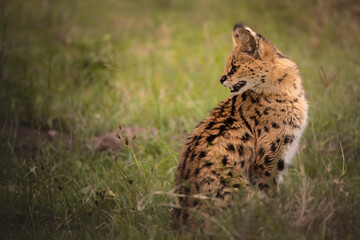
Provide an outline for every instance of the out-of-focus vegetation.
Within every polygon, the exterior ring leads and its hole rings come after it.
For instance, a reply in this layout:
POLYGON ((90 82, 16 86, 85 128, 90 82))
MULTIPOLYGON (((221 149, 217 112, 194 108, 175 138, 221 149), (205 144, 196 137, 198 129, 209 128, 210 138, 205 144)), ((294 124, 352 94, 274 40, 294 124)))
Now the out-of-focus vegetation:
MULTIPOLYGON (((354 0, 340 0, 208 1, 172 0, 141 1, 90 0, 64 1, 34 0, 28 1, 6 0, 0 2, 0 207, 1 237, 5 239, 54 238, 165 239, 174 238, 170 224, 171 194, 165 194, 173 188, 174 174, 181 146, 194 127, 216 104, 229 96, 229 91, 219 84, 218 79, 223 70, 223 62, 232 46, 231 30, 234 23, 242 22, 274 42, 283 53, 294 60, 299 66, 310 105, 310 120, 299 151, 279 196, 264 205, 254 200, 253 204, 237 203, 226 217, 213 224, 220 228, 212 238, 265 239, 357 239, 360 235, 360 67, 360 4, 354 0), (151 134, 145 141, 137 138, 135 146, 124 146, 120 152, 108 151, 94 154, 91 145, 91 138, 117 128, 120 123, 124 127, 138 125, 157 130, 158 134, 151 134), (63 137, 55 143, 42 136, 49 131, 56 131, 63 137)), ((187 239, 189 233, 175 237, 187 239)))

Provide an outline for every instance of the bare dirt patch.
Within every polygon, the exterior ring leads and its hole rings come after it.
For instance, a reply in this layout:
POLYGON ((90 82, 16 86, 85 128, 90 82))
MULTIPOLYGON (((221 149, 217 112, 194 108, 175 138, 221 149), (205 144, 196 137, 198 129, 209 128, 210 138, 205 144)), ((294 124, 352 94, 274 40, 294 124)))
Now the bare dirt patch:
MULTIPOLYGON (((37 153, 42 146, 49 145, 56 148, 61 145, 70 148, 77 137, 69 132, 61 133, 55 130, 43 130, 40 128, 36 129, 22 126, 17 127, 13 127, 2 124, 0 131, 0 135, 1 139, 7 141, 13 149, 15 155, 20 156, 24 154, 29 155, 37 153)), ((145 128, 141 126, 120 128, 110 132, 104 133, 103 135, 94 137, 91 141, 92 149, 95 154, 107 150, 120 151, 125 143, 127 146, 128 144, 135 145, 135 138, 141 141, 145 141, 150 137, 158 135, 158 131, 153 128, 145 128)))
POLYGON ((22 126, 16 127, 10 126, 2 123, 0 130, 0 136, 2 141, 7 142, 6 144, 12 147, 15 155, 19 156, 24 155, 30 155, 39 151, 39 147, 43 146, 47 144, 52 144, 52 146, 57 147, 61 144, 63 144, 68 147, 70 147, 75 139, 73 135, 69 133, 61 133, 55 130, 43 130, 40 128, 36 129, 22 126))
MULTIPOLYGON (((153 128, 148 129, 141 126, 133 126, 135 127, 120 128, 115 130, 111 132, 105 133, 104 135, 95 137, 92 142, 92 147, 95 153, 107 150, 119 151, 124 144, 128 145, 130 141, 138 137, 143 140, 150 136, 158 135, 158 131, 153 128)), ((131 144, 134 144, 134 141, 131 141, 131 144)))

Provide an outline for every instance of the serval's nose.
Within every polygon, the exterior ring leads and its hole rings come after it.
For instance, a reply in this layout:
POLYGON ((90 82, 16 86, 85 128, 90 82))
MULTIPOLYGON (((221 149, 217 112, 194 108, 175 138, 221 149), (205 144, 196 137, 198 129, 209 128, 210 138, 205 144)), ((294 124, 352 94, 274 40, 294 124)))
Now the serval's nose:
POLYGON ((220 77, 220 82, 221 84, 225 81, 227 80, 227 76, 225 75, 224 75, 220 77))

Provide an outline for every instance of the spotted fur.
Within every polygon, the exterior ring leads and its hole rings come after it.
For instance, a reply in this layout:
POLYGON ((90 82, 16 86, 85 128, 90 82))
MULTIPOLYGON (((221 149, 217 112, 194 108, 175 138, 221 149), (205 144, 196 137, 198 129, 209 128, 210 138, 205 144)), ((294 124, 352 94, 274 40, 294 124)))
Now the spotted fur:
POLYGON ((201 122, 187 139, 181 155, 176 174, 175 191, 178 195, 175 204, 173 216, 173 224, 174 228, 182 226, 190 230, 196 231, 207 225, 196 216, 204 214, 215 216, 220 216, 210 205, 215 204, 218 209, 227 208, 231 203, 233 194, 244 188, 250 195, 256 188, 263 196, 273 189, 277 192, 282 181, 282 175, 291 162, 301 136, 306 126, 308 106, 305 98, 297 65, 278 50, 273 43, 241 24, 236 24, 233 29, 232 36, 234 45, 225 62, 225 68, 219 82, 230 89, 232 96, 220 103, 210 112, 210 116, 201 122))

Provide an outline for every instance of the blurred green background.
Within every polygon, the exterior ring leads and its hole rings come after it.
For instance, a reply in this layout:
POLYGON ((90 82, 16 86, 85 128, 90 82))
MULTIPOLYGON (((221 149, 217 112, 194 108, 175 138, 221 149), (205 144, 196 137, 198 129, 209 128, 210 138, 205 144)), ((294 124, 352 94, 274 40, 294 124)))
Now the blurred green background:
POLYGON ((190 234, 174 236, 171 230, 171 193, 177 161, 187 133, 218 103, 229 96, 228 90, 219 84, 225 58, 232 47, 231 32, 234 23, 242 22, 275 43, 280 50, 298 64, 310 106, 309 123, 293 166, 289 171, 279 197, 264 205, 258 201, 252 205, 240 202, 223 218, 213 224, 218 229, 213 239, 356 239, 360 234, 360 177, 359 173, 360 137, 360 3, 355 0, 309 0, 239 1, 141 0, 137 1, 93 0, 61 1, 39 0, 0 0, 0 218, 1 238, 10 239, 65 238, 152 239, 189 238, 190 234), (122 125, 122 139, 121 150, 94 151, 92 139, 116 129, 122 125), (135 140, 130 137, 138 134, 134 126, 143 130, 135 140))

